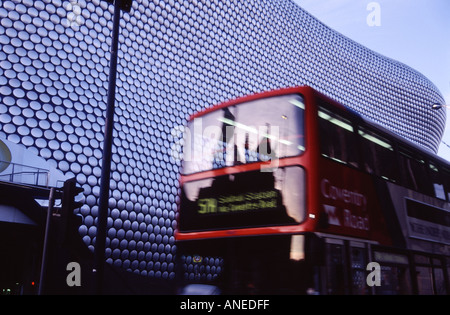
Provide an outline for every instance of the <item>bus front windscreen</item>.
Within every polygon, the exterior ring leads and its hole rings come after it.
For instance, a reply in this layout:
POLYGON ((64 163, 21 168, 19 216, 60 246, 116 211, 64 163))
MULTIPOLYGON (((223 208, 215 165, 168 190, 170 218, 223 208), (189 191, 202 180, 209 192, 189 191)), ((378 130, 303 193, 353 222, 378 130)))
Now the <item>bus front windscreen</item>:
POLYGON ((184 131, 183 165, 182 170, 184 175, 231 166, 261 161, 270 162, 280 158, 299 155, 305 150, 304 137, 304 112, 305 108, 303 98, 299 95, 281 95, 247 102, 219 109, 198 117, 189 122, 184 131))

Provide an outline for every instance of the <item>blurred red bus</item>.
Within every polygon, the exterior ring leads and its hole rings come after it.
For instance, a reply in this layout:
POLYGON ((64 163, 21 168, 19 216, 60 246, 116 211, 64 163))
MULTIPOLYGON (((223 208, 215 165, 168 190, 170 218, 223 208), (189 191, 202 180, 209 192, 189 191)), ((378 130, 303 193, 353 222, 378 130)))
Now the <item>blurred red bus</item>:
POLYGON ((180 184, 181 189, 176 234, 179 272, 185 283, 210 283, 227 294, 449 294, 450 265, 450 167, 447 162, 396 135, 309 87, 294 87, 242 97, 207 109, 191 117, 180 142, 184 146, 180 184))

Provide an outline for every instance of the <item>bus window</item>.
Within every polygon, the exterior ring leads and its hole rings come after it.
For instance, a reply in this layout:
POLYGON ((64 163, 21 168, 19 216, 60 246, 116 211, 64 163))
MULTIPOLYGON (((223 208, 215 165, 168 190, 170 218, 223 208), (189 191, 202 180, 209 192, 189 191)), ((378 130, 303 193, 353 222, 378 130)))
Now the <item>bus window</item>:
POLYGON ((184 174, 188 174, 255 162, 265 162, 275 159, 299 155, 305 151, 304 132, 304 115, 305 105, 303 99, 300 95, 282 95, 251 101, 216 110, 195 118, 189 122, 187 127, 184 131, 183 166, 182 170, 184 174))
POLYGON ((358 166, 358 162, 357 147, 354 134, 354 129, 350 121, 322 107, 319 110, 319 115, 320 145, 322 155, 336 161, 356 167, 358 166))
POLYGON ((429 178, 426 164, 424 158, 417 154, 415 154, 403 148, 400 151, 400 163, 402 175, 403 184, 408 187, 417 191, 419 191, 425 194, 433 195, 433 189, 429 178))
POLYGON ((373 173, 386 179, 395 181, 397 179, 395 157, 394 149, 390 141, 371 131, 365 128, 360 127, 358 132, 362 143, 363 161, 363 168, 370 173, 373 173))

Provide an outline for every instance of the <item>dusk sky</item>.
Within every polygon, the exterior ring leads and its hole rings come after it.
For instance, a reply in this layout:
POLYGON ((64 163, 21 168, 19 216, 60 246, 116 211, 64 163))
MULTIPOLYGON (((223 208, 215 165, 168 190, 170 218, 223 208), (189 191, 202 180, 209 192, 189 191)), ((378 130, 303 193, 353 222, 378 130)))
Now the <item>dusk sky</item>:
MULTIPOLYGON (((378 53, 401 62, 417 70, 433 82, 445 98, 446 104, 450 104, 450 20, 448 16, 450 9, 450 0, 381 0, 377 1, 363 0, 292 0, 304 9, 328 26, 355 41, 378 53)), ((447 108, 447 125, 438 154, 442 157, 450 161, 450 110, 447 108)))

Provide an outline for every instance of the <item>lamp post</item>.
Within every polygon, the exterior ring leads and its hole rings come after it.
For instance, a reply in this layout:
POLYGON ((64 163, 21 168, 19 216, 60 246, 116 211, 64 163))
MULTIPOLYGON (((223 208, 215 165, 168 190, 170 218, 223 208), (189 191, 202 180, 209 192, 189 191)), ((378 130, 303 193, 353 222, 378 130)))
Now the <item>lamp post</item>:
POLYGON ((432 105, 432 109, 438 110, 439 109, 444 108, 442 107, 449 108, 450 108, 450 105, 438 104, 437 103, 432 105))
POLYGON ((114 11, 112 37, 110 66, 106 113, 105 122, 105 131, 103 147, 102 168, 101 173, 100 192, 98 216, 96 238, 94 256, 94 271, 96 290, 96 294, 101 294, 103 289, 104 268, 105 260, 106 233, 109 202, 112 145, 113 141, 112 137, 113 133, 115 97, 116 80, 118 49, 119 27, 121 10, 130 11, 132 0, 105 0, 110 3, 114 3, 114 11))
MULTIPOLYGON (((450 110, 450 105, 440 104, 437 103, 432 105, 432 109, 437 110, 441 109, 442 108, 449 108, 450 110)), ((450 145, 445 142, 442 139, 441 142, 445 145, 450 148, 450 145)))

